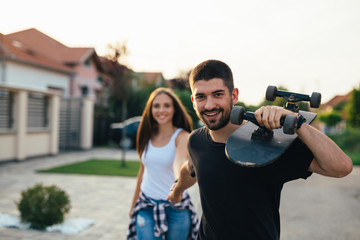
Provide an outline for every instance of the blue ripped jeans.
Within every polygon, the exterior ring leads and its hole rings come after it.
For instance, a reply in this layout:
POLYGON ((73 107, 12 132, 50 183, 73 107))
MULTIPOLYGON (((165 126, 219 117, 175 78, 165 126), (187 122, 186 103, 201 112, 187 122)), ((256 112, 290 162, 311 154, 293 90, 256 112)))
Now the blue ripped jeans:
MULTIPOLYGON (((168 226, 168 230, 165 234, 165 240, 186 240, 189 234, 191 225, 190 211, 186 209, 177 209, 169 207, 165 208, 167 222, 168 226)), ((162 236, 156 237, 154 234, 154 226, 155 224, 153 214, 153 210, 151 207, 150 209, 140 210, 136 217, 136 233, 139 240, 163 240, 162 236)))

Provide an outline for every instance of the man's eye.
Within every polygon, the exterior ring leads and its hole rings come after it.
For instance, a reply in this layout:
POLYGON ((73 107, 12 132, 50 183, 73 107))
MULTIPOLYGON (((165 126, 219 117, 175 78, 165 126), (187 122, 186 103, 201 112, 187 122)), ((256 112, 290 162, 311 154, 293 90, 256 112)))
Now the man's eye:
POLYGON ((200 100, 204 98, 204 96, 196 96, 196 100, 200 100))

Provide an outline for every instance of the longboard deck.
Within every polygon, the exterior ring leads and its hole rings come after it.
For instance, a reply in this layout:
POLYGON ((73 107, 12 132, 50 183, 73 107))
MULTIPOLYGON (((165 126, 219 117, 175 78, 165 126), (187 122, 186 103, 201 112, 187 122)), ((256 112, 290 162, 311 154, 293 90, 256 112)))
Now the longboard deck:
MULTIPOLYGON (((296 133, 292 135, 284 134, 282 128, 274 130, 274 136, 269 140, 255 140, 251 139, 252 133, 259 127, 251 122, 247 122, 237 130, 231 135, 229 137, 226 144, 226 154, 229 160, 233 162, 242 166, 251 167, 257 167, 266 165, 271 163, 276 160, 288 149, 291 144, 298 136, 296 133)), ((307 123, 309 124, 316 118, 317 114, 315 113, 303 111, 298 112, 305 117, 307 123)))

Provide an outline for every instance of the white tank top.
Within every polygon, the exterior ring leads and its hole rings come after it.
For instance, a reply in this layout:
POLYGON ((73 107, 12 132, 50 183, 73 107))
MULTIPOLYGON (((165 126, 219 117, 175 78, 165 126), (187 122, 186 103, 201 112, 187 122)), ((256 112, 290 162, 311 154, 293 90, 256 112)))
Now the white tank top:
POLYGON ((170 141, 166 145, 162 147, 155 147, 151 144, 151 140, 150 140, 146 151, 143 152, 142 157, 142 161, 145 167, 141 187, 141 191, 147 196, 153 199, 160 200, 165 200, 170 192, 170 189, 175 180, 173 169, 173 161, 174 163, 176 149, 175 142, 177 136, 182 129, 178 128, 171 137, 170 141))

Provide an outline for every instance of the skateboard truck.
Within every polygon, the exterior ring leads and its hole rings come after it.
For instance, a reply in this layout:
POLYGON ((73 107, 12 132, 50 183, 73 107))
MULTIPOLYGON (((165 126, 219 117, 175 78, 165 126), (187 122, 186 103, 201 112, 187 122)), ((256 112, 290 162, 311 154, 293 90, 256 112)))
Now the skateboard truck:
POLYGON ((267 90, 266 91, 266 100, 270 101, 274 101, 276 97, 282 97, 287 100, 287 102, 284 108, 285 108, 294 112, 299 112, 299 107, 294 103, 301 101, 309 101, 310 103, 310 107, 313 108, 317 108, 320 106, 321 100, 321 94, 317 92, 313 92, 311 96, 311 97, 308 95, 283 91, 278 90, 276 86, 268 86, 267 90))
MULTIPOLYGON (((274 86, 268 86, 266 93, 266 99, 270 101, 274 101, 276 97, 281 97, 286 98, 287 102, 284 108, 297 113, 299 112, 299 108, 296 104, 296 102, 303 101, 310 101, 310 106, 313 108, 317 108, 320 106, 321 98, 321 94, 317 92, 313 92, 311 96, 303 94, 288 92, 284 91, 280 91, 274 86)), ((240 106, 235 106, 231 113, 230 119, 233 124, 240 125, 244 119, 249 121, 260 127, 252 133, 251 139, 260 140, 271 140, 273 136, 273 132, 260 125, 257 121, 253 112, 245 112, 244 108, 240 106)), ((283 132, 286 134, 294 134, 297 129, 298 120, 296 116, 290 115, 281 118, 280 121, 281 126, 283 126, 283 132)))
MULTIPOLYGON (((271 131, 262 126, 260 126, 255 117, 255 115, 253 112, 245 111, 244 107, 240 106, 236 106, 232 109, 230 119, 231 123, 238 125, 242 124, 243 120, 246 120, 251 122, 259 127, 259 128, 255 130, 252 134, 252 135, 251 139, 260 140, 270 140, 273 136, 273 131, 271 131)), ((289 134, 294 134, 296 130, 297 126, 297 117, 292 115, 288 115, 284 117, 283 116, 280 120, 280 124, 284 127, 283 128, 284 133, 289 134)))

